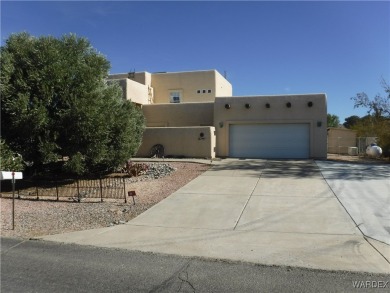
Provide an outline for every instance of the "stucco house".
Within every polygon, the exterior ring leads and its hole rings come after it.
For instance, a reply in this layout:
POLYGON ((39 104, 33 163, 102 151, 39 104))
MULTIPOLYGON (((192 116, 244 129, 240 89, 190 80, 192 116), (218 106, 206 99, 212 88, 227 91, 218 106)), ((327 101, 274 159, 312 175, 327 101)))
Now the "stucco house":
POLYGON ((156 73, 138 72, 110 75, 109 80, 119 82, 123 89, 124 97, 141 106, 146 119, 146 126, 142 144, 137 154, 140 157, 149 157, 152 147, 157 144, 163 145, 165 156, 177 156, 205 158, 225 157, 248 158, 327 158, 327 107, 325 94, 233 96, 231 84, 216 70, 156 73))

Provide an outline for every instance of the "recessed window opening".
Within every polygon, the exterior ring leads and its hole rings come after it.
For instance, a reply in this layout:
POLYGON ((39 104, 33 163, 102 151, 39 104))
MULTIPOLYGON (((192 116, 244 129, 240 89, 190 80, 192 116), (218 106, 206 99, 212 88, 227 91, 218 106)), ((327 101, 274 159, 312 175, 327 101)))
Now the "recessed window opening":
POLYGON ((182 99, 182 94, 181 90, 173 90, 171 91, 170 92, 170 103, 180 103, 182 99))
POLYGON ((195 92, 197 92, 197 94, 202 94, 200 93, 204 94, 209 93, 209 94, 213 92, 212 91, 211 89, 199 89, 195 92))

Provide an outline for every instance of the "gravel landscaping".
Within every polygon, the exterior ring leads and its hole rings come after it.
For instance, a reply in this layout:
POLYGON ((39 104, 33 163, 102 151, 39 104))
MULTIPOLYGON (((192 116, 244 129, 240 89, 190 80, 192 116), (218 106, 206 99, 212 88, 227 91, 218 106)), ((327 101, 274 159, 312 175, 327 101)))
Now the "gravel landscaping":
POLYGON ((15 200, 15 229, 12 231, 12 198, 0 198, 1 206, 1 237, 13 237, 25 239, 39 236, 104 227, 123 224, 135 217, 171 194, 207 170, 210 166, 205 164, 174 162, 168 163, 148 163, 149 167, 147 171, 140 176, 126 179, 126 191, 136 190, 135 206, 131 198, 125 204, 123 199, 105 199, 102 204, 98 199, 88 199, 81 202, 46 200, 25 199, 15 200))

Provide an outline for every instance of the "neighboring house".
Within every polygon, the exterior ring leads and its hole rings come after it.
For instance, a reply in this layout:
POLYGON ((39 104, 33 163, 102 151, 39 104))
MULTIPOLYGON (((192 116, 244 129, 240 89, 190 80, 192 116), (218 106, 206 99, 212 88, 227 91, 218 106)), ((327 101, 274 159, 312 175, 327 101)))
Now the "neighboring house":
POLYGON ((111 75, 109 80, 118 80, 124 91, 124 97, 141 106, 146 119, 146 126, 142 144, 136 156, 148 157, 153 145, 160 144, 164 146, 165 156, 178 156, 207 158, 222 157, 253 158, 327 158, 327 107, 325 94, 282 95, 268 96, 246 96, 236 97, 232 96, 232 85, 220 74, 216 70, 167 73, 149 73, 145 72, 111 75))

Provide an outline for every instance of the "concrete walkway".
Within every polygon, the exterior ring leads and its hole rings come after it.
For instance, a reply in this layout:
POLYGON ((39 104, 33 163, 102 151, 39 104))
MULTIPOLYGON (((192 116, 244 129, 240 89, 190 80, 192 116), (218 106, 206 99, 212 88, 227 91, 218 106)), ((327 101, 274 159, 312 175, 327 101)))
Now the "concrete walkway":
POLYGON ((390 273, 390 265, 386 258, 365 239, 327 184, 315 162, 306 160, 299 161, 251 160, 226 159, 214 163, 212 168, 170 196, 125 225, 42 237, 46 240, 143 251, 249 262, 262 264, 294 266, 330 270, 364 271, 378 273, 390 273))

